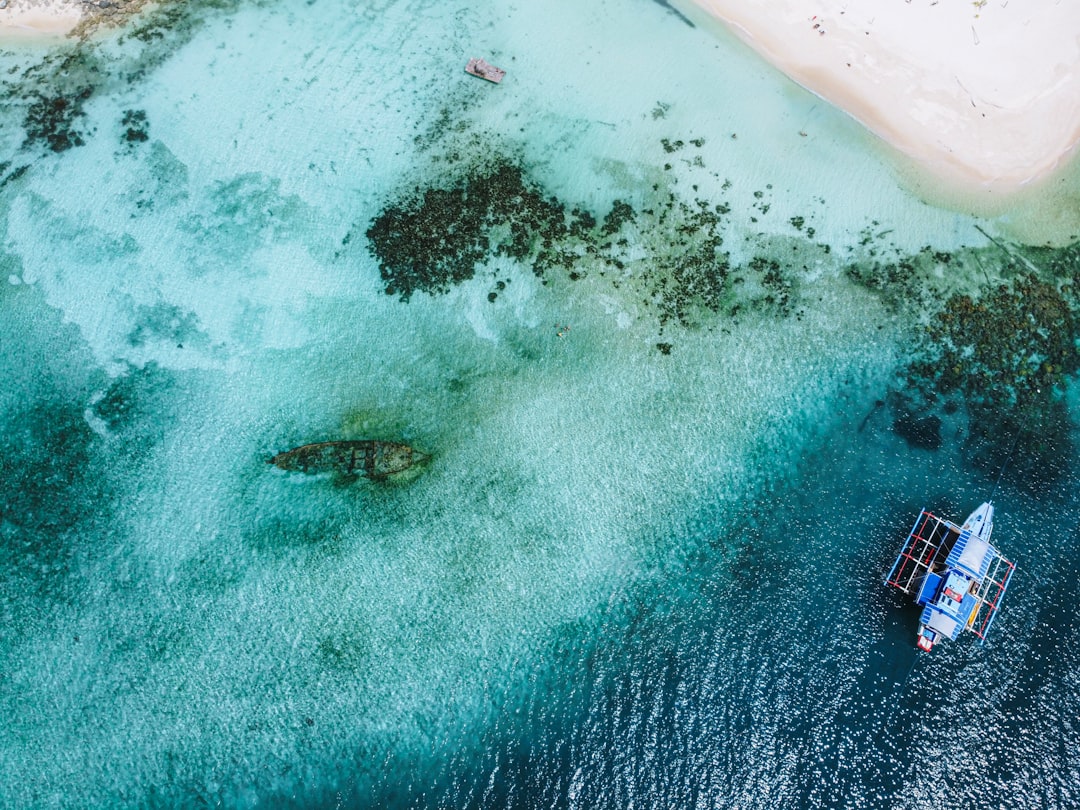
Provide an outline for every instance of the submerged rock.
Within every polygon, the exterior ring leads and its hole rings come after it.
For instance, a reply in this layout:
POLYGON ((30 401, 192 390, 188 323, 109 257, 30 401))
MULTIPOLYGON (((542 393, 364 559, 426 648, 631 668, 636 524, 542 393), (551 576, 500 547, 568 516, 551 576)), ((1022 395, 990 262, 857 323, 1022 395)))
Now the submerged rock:
POLYGON ((325 473, 334 473, 347 476, 358 475, 373 479, 381 479, 406 470, 429 457, 402 443, 373 440, 343 440, 307 444, 276 455, 268 461, 281 469, 312 474, 325 473))

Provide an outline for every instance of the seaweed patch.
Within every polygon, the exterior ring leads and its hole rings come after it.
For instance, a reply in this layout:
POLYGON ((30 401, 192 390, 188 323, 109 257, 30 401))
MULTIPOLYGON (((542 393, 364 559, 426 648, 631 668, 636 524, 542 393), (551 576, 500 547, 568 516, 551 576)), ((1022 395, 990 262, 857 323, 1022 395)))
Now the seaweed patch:
MULTIPOLYGON (((143 0, 98 0, 82 4, 83 19, 71 33, 72 41, 49 52, 17 76, 10 77, 3 92, 5 104, 17 115, 22 114, 25 134, 23 148, 44 147, 54 152, 62 152, 85 144, 91 132, 86 129, 84 107, 92 97, 128 87, 167 59, 216 13, 224 13, 238 8, 241 0, 211 0, 196 4, 169 1, 153 4, 143 0), (114 40, 93 38, 89 35, 102 26, 117 27, 130 23, 129 29, 114 40), (112 46, 133 40, 140 46, 119 52, 112 46)), ((129 146, 149 139, 145 112, 129 109, 122 120, 124 140, 129 146)), ((9 176, 0 179, 3 184, 13 179, 9 176)), ((262 0, 243 0, 250 4, 262 0)))
POLYGON ((505 255, 521 261, 531 259, 540 274, 544 268, 559 261, 559 243, 571 229, 563 206, 555 198, 545 198, 538 186, 526 179, 519 167, 503 162, 487 171, 479 172, 448 188, 429 188, 400 203, 386 207, 365 232, 376 254, 387 293, 407 301, 416 290, 432 293, 446 292, 451 286, 473 278, 478 265, 494 255, 505 255))
POLYGON ((54 152, 62 152, 73 147, 84 145, 85 141, 79 127, 84 114, 83 106, 93 93, 91 86, 84 86, 73 93, 66 95, 45 96, 38 93, 37 99, 28 108, 24 124, 26 132, 26 145, 42 142, 54 152))
POLYGON ((136 347, 157 343, 175 346, 182 349, 184 345, 194 345, 205 346, 209 344, 209 339, 201 327, 197 314, 163 302, 150 306, 141 306, 136 310, 137 319, 135 325, 126 338, 130 346, 136 347))
POLYGON ((1060 388, 1067 376, 1075 374, 1080 367, 1078 360, 1076 320, 1066 298, 1055 284, 1026 273, 1005 284, 999 284, 980 299, 960 294, 950 297, 925 329, 923 344, 925 358, 912 365, 910 372, 942 396, 958 395, 969 401, 992 407, 1027 407, 1060 388))
POLYGON ((121 126, 123 130, 122 138, 125 143, 132 145, 146 142, 149 138, 147 116, 144 110, 126 110, 121 120, 121 126))
MULTIPOLYGON (((686 328, 709 326, 720 316, 734 317, 758 311, 774 317, 798 316, 799 277, 810 265, 828 257, 829 249, 803 238, 756 238, 762 252, 744 265, 734 266, 725 245, 732 207, 726 199, 684 198, 657 182, 637 205, 616 198, 607 211, 597 212, 573 205, 546 192, 515 160, 503 158, 462 171, 438 185, 414 188, 390 202, 366 225, 367 242, 376 260, 385 291, 407 302, 416 292, 437 295, 472 279, 490 261, 503 256, 526 266, 546 284, 557 279, 573 282, 600 278, 653 314, 662 333, 670 323, 686 328)), ((495 285, 486 296, 494 304, 509 280, 495 270, 495 285)), ((686 147, 687 140, 663 138, 660 145, 669 153, 686 147)), ((351 231, 342 241, 343 248, 353 242, 351 231)), ((765 213, 768 203, 760 203, 756 211, 765 213)), ((702 138, 688 141, 698 147, 702 138)), ((764 190, 754 198, 764 200, 764 190)))
POLYGON ((1033 260, 1006 253, 1003 260, 984 255, 984 251, 965 251, 948 261, 954 265, 974 260, 986 280, 993 273, 1002 280, 973 291, 954 291, 930 312, 917 337, 913 358, 903 373, 903 389, 893 393, 894 431, 912 445, 934 450, 941 442, 935 434, 946 424, 961 437, 961 448, 970 463, 990 471, 1003 470, 1014 449, 1018 450, 1007 467, 1015 484, 1031 488, 1043 487, 1063 474, 1073 453, 1070 423, 1064 405, 1063 388, 1080 370, 1080 331, 1077 313, 1080 264, 1076 247, 1044 252, 1033 260))

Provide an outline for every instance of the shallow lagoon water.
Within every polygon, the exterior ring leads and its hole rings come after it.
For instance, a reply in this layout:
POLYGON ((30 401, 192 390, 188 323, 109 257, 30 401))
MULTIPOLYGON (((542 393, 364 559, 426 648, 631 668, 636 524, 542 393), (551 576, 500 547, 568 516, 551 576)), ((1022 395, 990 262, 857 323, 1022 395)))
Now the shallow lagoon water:
MULTIPOLYGON (((981 293, 1024 272, 963 216, 923 205, 898 187, 876 145, 846 118, 776 75, 739 46, 653 2, 504 6, 424 2, 224 4, 197 12, 173 5, 126 32, 66 50, 11 53, 3 160, 3 385, 2 582, 0 800, 5 806, 882 806, 928 807, 955 797, 968 806, 1068 806, 1075 801, 1076 632, 1075 387, 1067 374, 998 423, 966 401, 942 412, 939 448, 913 447, 894 426, 916 395, 907 364, 935 352, 923 329, 948 295, 981 293), (923 504, 959 518, 994 491, 1000 541, 1022 569, 990 645, 955 645, 921 661, 912 652, 915 615, 878 585, 905 530, 923 504), (309 441, 370 436, 409 441, 434 456, 417 474, 389 483, 284 475, 264 463, 272 454, 309 441), (418 232, 464 233, 470 221, 423 203, 432 188, 485 222, 479 257, 382 249, 368 235, 388 210, 417 217, 418 232), (464 59, 482 53, 511 72, 499 88, 464 75, 464 59), (402 299, 400 267, 441 267, 402 299), (1054 428, 980 435, 977 422, 1054 428), (520 211, 545 201, 558 213, 539 224, 520 211), (507 200, 488 190, 500 167, 514 192, 507 200)), ((1074 345, 1076 257, 1012 248, 1054 280, 1047 322, 1074 345)), ((1009 359, 986 352, 991 389, 1011 389, 1009 359)))

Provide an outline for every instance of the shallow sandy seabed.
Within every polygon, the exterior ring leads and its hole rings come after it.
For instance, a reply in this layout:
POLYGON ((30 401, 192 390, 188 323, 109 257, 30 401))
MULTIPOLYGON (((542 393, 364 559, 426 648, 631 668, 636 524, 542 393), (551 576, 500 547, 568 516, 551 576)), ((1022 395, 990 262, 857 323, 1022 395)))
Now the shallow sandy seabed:
MULTIPOLYGON (((1080 136, 1080 72, 1073 69, 1080 60, 1080 4, 1051 0, 944 3, 939 0, 817 0, 809 4, 795 0, 673 0, 689 17, 706 26, 727 27, 776 67, 810 91, 847 112, 890 145, 900 180, 927 202, 982 216, 996 217, 1003 232, 1028 244, 1068 244, 1080 238, 1080 161, 1073 159, 1080 136)), ((144 7, 147 0, 0 0, 0 43, 50 43, 113 26, 144 7)))
POLYGON ((925 198, 991 216, 1014 210, 1013 227, 1028 231, 1030 241, 1069 241, 1078 224, 1063 221, 1061 193, 1072 198, 1076 183, 1066 178, 1080 133, 1080 73, 1073 68, 1080 59, 1080 5, 1059 0, 1000 1, 952 3, 929 0, 816 0, 813 4, 791 0, 677 0, 696 20, 712 14, 765 58, 804 87, 848 112, 909 159, 901 171, 925 198))

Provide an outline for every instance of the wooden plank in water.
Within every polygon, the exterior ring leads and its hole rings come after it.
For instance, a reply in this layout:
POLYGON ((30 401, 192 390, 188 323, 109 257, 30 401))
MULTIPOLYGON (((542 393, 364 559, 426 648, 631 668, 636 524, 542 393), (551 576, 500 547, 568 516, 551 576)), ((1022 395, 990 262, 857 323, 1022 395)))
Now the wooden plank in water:
POLYGON ((494 66, 479 58, 471 58, 465 68, 466 72, 477 77, 499 84, 506 75, 506 71, 498 67, 494 66))

